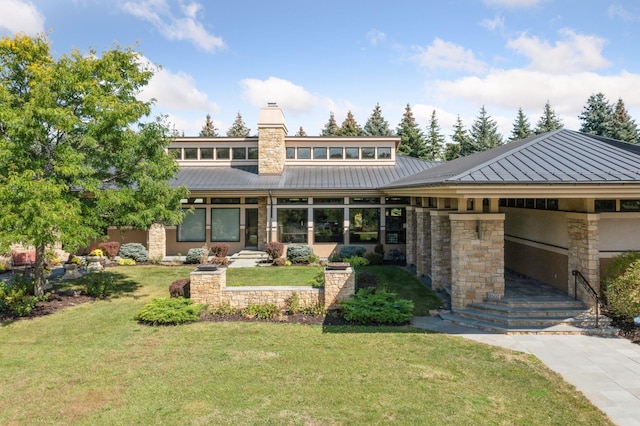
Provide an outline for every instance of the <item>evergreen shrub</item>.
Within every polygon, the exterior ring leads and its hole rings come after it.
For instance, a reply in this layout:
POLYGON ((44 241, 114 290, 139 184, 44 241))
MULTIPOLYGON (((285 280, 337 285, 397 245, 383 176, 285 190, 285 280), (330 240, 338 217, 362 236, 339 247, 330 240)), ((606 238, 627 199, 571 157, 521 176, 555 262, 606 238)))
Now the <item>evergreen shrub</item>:
POLYGON ((202 260, 204 256, 208 255, 208 250, 203 248, 192 248, 188 250, 184 263, 189 264, 196 264, 203 263, 202 260))
POLYGON ((361 246, 357 246, 345 245, 340 248, 339 254, 339 258, 343 260, 343 261, 347 258, 352 258, 350 257, 358 256, 363 257, 366 252, 366 248, 361 246))
POLYGON ((146 305, 136 314, 135 319, 143 323, 151 325, 175 325, 197 321, 206 306, 199 304, 194 304, 190 299, 180 298, 163 298, 153 299, 150 303, 146 305))
POLYGON ((369 261, 366 258, 358 256, 352 256, 354 257, 344 258, 343 261, 349 263, 352 267, 365 266, 369 265, 369 261))
POLYGON ((148 252, 146 248, 142 244, 138 243, 128 243, 120 246, 119 255, 122 258, 132 259, 138 262, 146 262, 148 259, 148 252))
POLYGON ((384 258, 382 254, 377 253, 373 252, 375 253, 366 253, 365 256, 370 265, 383 265, 384 263, 384 258))
POLYGON ((313 250, 310 246, 301 244, 293 244, 288 246, 287 251, 287 259, 293 264, 309 264, 309 256, 314 255, 313 250))
POLYGON ((410 300, 397 298, 396 294, 387 292, 383 290, 376 291, 371 288, 360 290, 348 299, 340 302, 342 310, 343 317, 348 321, 360 324, 404 324, 409 322, 413 315, 414 303, 410 300))
POLYGON ((612 312, 616 314, 629 319, 640 315, 640 260, 632 263, 623 274, 614 279, 610 280, 607 287, 606 294, 609 306, 612 312))

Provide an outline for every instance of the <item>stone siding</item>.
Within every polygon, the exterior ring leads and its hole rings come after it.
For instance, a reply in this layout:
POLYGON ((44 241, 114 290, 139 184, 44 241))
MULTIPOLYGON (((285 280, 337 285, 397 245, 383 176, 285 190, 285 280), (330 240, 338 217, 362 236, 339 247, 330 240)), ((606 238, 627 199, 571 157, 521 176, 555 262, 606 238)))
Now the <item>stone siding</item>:
POLYGON ((258 250, 264 250, 267 239, 268 226, 267 219, 268 212, 267 201, 267 197, 259 197, 258 200, 258 250))
POLYGON ((149 259, 164 259, 166 256, 166 230, 164 225, 160 223, 153 223, 147 233, 147 243, 148 253, 149 259))
POLYGON ((353 268, 350 267, 345 270, 331 270, 325 269, 324 276, 324 303, 325 309, 332 309, 337 308, 338 302, 349 298, 349 296, 355 293, 355 274, 353 268))
POLYGON ((431 221, 430 210, 423 208, 416 208, 416 273, 418 277, 430 274, 431 272, 431 221))
MULTIPOLYGON (((569 276, 568 291, 570 295, 575 296, 575 291, 574 278, 571 273, 574 270, 579 270, 596 292, 600 293, 600 270, 599 247, 599 215, 591 213, 568 213, 567 218, 568 240, 569 244, 568 251, 568 262, 569 276)), ((577 288, 577 298, 592 307, 596 304, 580 283, 577 288)))
POLYGON ((407 265, 412 265, 416 264, 416 250, 417 246, 416 225, 416 207, 406 207, 406 261, 407 265))
POLYGON ((283 172, 286 156, 285 139, 286 133, 284 129, 280 128, 258 128, 258 145, 259 153, 258 166, 259 174, 274 174, 278 175, 283 172))
POLYGON ((430 212, 431 226, 431 269, 432 287, 435 289, 442 289, 451 284, 451 228, 449 218, 450 211, 443 211, 435 210, 430 212))

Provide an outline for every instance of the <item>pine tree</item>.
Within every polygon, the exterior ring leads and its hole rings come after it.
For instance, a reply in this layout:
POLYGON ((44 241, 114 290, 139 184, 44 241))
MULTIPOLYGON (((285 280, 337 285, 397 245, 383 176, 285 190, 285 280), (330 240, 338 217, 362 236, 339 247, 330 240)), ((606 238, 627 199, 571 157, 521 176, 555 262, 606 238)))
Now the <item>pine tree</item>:
POLYGON ((544 108, 543 113, 536 125, 534 132, 536 135, 548 132, 562 128, 564 126, 561 120, 552 108, 548 100, 546 101, 544 108))
POLYGON ((334 113, 330 111, 330 115, 329 120, 325 125, 321 132, 321 136, 325 136, 328 137, 333 136, 337 136, 339 132, 339 128, 335 119, 334 113))
POLYGON ((467 156, 476 151, 475 146, 463 124, 460 116, 458 115, 454 128, 454 132, 451 138, 453 143, 447 145, 447 152, 445 155, 445 159, 449 160, 463 156, 467 156), (455 155, 455 157, 451 156, 455 155))
POLYGON ((584 133, 609 137, 613 136, 613 119, 614 114, 613 107, 608 102, 604 94, 601 92, 590 96, 579 117, 582 122, 580 131, 584 133))
POLYGON ((613 120, 613 130, 612 137, 616 139, 636 144, 639 143, 639 138, 638 129, 636 123, 629 115, 625 107, 623 100, 620 97, 616 103, 613 120))
POLYGON ((296 132, 295 136, 302 137, 306 137, 307 135, 302 126, 300 126, 298 131, 296 132))
POLYGON ((235 120, 231 127, 227 132, 227 137, 248 137, 250 133, 250 130, 245 124, 239 111, 235 120))
POLYGON ((426 154, 426 146, 424 136, 416 122, 409 104, 407 104, 401 121, 397 129, 397 135, 400 136, 401 141, 399 146, 398 153, 404 155, 420 158, 425 158, 426 154))
POLYGON ((497 123, 488 115, 483 104, 480 110, 480 113, 471 127, 470 136, 474 143, 475 147, 478 150, 475 152, 483 151, 502 145, 502 137, 497 130, 497 123))
POLYGON ((460 145, 457 143, 447 143, 445 146, 443 156, 445 161, 450 161, 460 157, 460 145))
POLYGON ((351 111, 348 111, 346 119, 343 122, 338 132, 338 136, 363 136, 363 131, 360 125, 356 121, 351 111))
POLYGON ((533 135, 528 119, 524 114, 521 107, 518 110, 517 116, 514 122, 511 137, 510 135, 509 141, 513 141, 523 139, 533 135))
POLYGON ((366 123, 363 130, 365 136, 393 136, 393 131, 389 127, 388 122, 383 118, 381 109, 379 104, 377 104, 373 111, 366 123))
POLYGON ((217 129, 215 127, 213 122, 212 122, 210 114, 206 114, 206 121, 199 134, 199 136, 204 137, 217 137, 219 136, 216 131, 217 129))
POLYGON ((427 127, 427 132, 425 140, 426 148, 426 154, 425 158, 432 161, 437 161, 442 159, 442 154, 445 138, 441 133, 440 127, 438 123, 435 110, 433 110, 429 123, 427 127))

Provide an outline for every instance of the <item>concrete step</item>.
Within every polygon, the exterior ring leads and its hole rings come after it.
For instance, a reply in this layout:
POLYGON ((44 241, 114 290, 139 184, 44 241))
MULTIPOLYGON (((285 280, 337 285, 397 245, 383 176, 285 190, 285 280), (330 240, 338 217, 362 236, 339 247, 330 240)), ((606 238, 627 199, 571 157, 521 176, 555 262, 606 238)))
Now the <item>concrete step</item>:
POLYGON ((230 259, 253 259, 264 260, 268 259, 268 254, 267 256, 266 252, 261 251, 249 250, 241 250, 241 251, 230 256, 230 259))

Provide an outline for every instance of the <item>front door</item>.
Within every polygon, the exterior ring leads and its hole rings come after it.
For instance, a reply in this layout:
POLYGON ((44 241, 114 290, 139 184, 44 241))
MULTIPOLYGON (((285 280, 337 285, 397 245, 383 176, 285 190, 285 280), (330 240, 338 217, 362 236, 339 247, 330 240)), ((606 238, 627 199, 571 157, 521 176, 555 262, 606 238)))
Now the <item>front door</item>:
POLYGON ((245 248, 257 248, 258 244, 258 208, 249 208, 245 210, 245 248))

